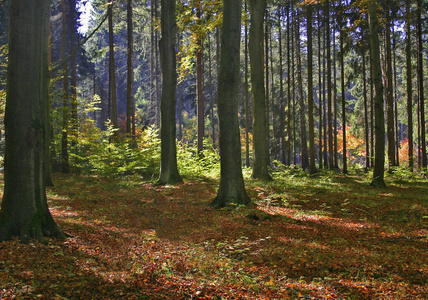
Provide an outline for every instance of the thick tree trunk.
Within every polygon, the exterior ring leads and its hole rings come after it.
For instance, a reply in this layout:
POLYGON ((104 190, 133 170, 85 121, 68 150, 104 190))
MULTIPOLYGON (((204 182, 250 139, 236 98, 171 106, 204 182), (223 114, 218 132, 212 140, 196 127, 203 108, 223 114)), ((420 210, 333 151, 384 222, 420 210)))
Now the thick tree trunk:
POLYGON ((249 49, 251 70, 251 78, 253 102, 253 143, 254 151, 253 172, 252 174, 253 178, 264 180, 271 180, 268 170, 267 161, 268 151, 266 143, 266 128, 267 124, 266 113, 266 108, 265 91, 263 73, 263 50, 262 41, 264 16, 266 8, 266 0, 248 0, 251 16, 249 49))
POLYGON ((218 100, 220 139, 221 173, 220 178, 220 185, 217 196, 212 202, 212 206, 219 208, 231 203, 236 204, 250 204, 250 199, 245 190, 241 164, 241 157, 240 136, 238 118, 239 84, 240 56, 241 10, 241 0, 224 0, 224 15, 221 40, 222 47, 221 52, 221 60, 218 85, 218 91, 219 95, 218 100))
POLYGON ((9 62, 7 77, 7 93, 5 119, 6 139, 4 186, 4 193, 0 213, 0 242, 15 236, 19 236, 22 242, 28 242, 33 238, 43 242, 45 236, 52 237, 65 237, 64 233, 58 227, 50 214, 47 203, 44 177, 43 179, 45 142, 47 129, 46 112, 48 99, 46 89, 48 85, 49 75, 47 54, 48 38, 46 27, 49 21, 50 0, 32 1, 12 0, 10 10, 10 36, 14 37, 10 42, 9 62))
POLYGON ((162 36, 160 42, 160 53, 162 73, 161 113, 161 157, 160 176, 159 183, 164 184, 173 184, 182 181, 177 168, 176 149, 176 87, 177 83, 176 60, 176 54, 175 50, 176 42, 176 32, 175 7, 176 5, 175 0, 162 0, 161 5, 161 30, 162 36))
POLYGON ((375 157, 373 179, 371 185, 375 187, 386 187, 384 180, 385 146, 385 134, 383 89, 381 68, 379 42, 379 21, 376 14, 377 6, 376 0, 371 0, 368 7, 370 34, 370 42, 372 66, 372 70, 374 86, 375 129, 375 157))

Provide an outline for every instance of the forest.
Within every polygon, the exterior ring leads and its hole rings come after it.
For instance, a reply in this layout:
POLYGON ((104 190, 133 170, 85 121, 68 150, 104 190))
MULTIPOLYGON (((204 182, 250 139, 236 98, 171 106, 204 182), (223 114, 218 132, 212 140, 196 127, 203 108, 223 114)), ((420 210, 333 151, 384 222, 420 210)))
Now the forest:
POLYGON ((428 299, 428 199, 426 121, 428 74, 428 2, 424 0, 210 0, 39 0, 0 0, 0 205, 0 299, 428 299))

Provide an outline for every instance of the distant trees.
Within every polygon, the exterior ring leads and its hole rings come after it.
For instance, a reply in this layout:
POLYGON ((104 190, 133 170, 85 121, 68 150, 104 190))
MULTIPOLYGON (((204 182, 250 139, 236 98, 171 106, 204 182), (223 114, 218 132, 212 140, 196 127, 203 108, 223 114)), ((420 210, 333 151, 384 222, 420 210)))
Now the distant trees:
MULTIPOLYGON (((245 144, 237 161, 252 168, 252 177, 263 180, 270 180, 269 168, 283 165, 293 167, 300 166, 311 174, 323 169, 339 170, 346 173, 357 167, 369 171, 374 167, 377 179, 385 170, 385 155, 381 147, 387 150, 387 163, 392 173, 399 164, 413 170, 426 168, 426 88, 427 76, 424 61, 427 52, 425 32, 427 28, 426 2, 397 0, 386 3, 379 1, 326 1, 321 2, 248 0, 249 8, 239 37, 242 62, 236 90, 239 100, 237 105, 239 136, 245 144), (373 5, 378 20, 377 42, 367 24, 369 2, 373 5), (380 96, 385 100, 386 119, 381 119, 380 96), (385 131, 385 143, 382 137, 382 123, 385 131)), ((85 34, 77 33, 79 14, 77 8, 87 2, 78 0, 53 0, 51 15, 51 58, 52 64, 51 109, 52 131, 51 160, 66 173, 84 157, 84 142, 78 135, 83 119, 92 118, 99 129, 125 136, 139 136, 140 129, 149 126, 160 129, 162 138, 168 136, 169 144, 174 147, 177 138, 200 154, 211 147, 215 153, 219 129, 220 107, 216 100, 225 92, 220 90, 221 25, 223 21, 222 0, 177 1, 175 10, 177 25, 175 37, 175 52, 160 51, 159 43, 162 31, 162 4, 158 1, 131 0, 111 2, 104 0, 92 0, 93 12, 88 31, 99 28, 89 41, 67 61, 85 34), (178 78, 175 82, 169 74, 175 68, 178 78), (176 67, 169 62, 173 57, 176 67), (169 117, 160 117, 165 112, 169 117)), ((7 20, 7 1, 0 5, 0 21, 7 20)), ((7 42, 3 21, 0 26, 1 47, 7 42)), ((7 50, 5 45, 1 52, 1 63, 5 63, 7 50)), ((127 139, 126 144, 135 150, 138 145, 127 139)), ((164 174, 161 181, 168 182, 164 174)), ((164 38, 160 43, 166 47, 164 38)))

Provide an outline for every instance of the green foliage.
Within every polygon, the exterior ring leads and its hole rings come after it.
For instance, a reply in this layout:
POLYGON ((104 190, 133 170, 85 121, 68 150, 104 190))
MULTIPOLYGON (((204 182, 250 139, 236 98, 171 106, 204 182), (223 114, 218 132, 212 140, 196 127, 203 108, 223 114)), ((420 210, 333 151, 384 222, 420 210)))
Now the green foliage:
POLYGON ((160 158, 160 141, 158 136, 158 132, 154 127, 150 127, 138 135, 135 141, 128 137, 113 138, 116 131, 111 124, 107 124, 107 130, 103 132, 96 128, 93 123, 88 122, 86 126, 92 127, 92 130, 85 130, 83 134, 79 138, 79 142, 72 153, 70 153, 72 160, 72 166, 77 170, 83 173, 90 174, 97 174, 105 176, 111 176, 137 174, 144 175, 158 173, 160 158))
POLYGON ((204 139, 204 144, 206 147, 198 156, 196 145, 191 146, 187 144, 179 143, 177 149, 177 159, 178 167, 179 171, 182 176, 194 178, 197 177, 202 177, 214 179, 215 178, 219 178, 220 174, 220 157, 218 151, 212 147, 212 140, 208 139, 204 139))

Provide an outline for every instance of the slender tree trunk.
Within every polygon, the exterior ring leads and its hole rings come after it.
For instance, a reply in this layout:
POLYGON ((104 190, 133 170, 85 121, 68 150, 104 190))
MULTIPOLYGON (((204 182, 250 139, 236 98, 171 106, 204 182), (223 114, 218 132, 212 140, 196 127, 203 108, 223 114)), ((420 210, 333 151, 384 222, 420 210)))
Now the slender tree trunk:
POLYGON ((308 54, 308 116, 309 138, 309 173, 312 174, 316 173, 315 156, 315 145, 314 126, 314 122, 313 109, 314 103, 313 78, 313 65, 312 32, 312 5, 307 5, 307 34, 308 42, 307 40, 308 54))
MULTIPOLYGON (((246 166, 249 167, 250 165, 250 153, 249 145, 250 147, 249 138, 250 127, 249 104, 249 85, 248 76, 249 72, 248 63, 248 26, 249 25, 245 24, 244 39, 244 66, 245 70, 244 75, 244 79, 245 101, 245 155, 246 166)), ((245 11, 247 11, 247 2, 245 2, 245 11)))
POLYGON ((329 169, 333 169, 334 165, 333 140, 333 126, 332 122, 333 112, 332 89, 331 80, 332 75, 331 56, 331 46, 330 25, 329 27, 330 21, 330 0, 326 0, 326 23, 327 21, 326 28, 326 49, 327 53, 326 56, 327 64, 327 112, 328 146, 328 163, 329 169))
POLYGON ((302 169, 305 170, 309 167, 308 152, 307 144, 306 121, 306 112, 304 100, 303 86, 302 67, 300 51, 300 19, 299 12, 296 12, 295 27, 295 37, 296 49, 297 71, 297 75, 299 95, 299 101, 300 111, 299 115, 300 119, 300 143, 301 163, 302 169))
POLYGON ((286 50, 287 48, 287 135, 288 139, 287 146, 287 161, 288 165, 291 165, 292 140, 291 119, 291 64, 290 43, 291 45, 290 36, 290 10, 288 5, 287 8, 287 12, 286 10, 287 20, 287 31, 286 35, 287 45, 286 50))
POLYGON ((128 40, 127 49, 127 109, 126 132, 131 135, 135 137, 135 114, 134 91, 134 81, 133 58, 133 15, 132 0, 128 0, 127 5, 127 42, 128 40))
POLYGON ((396 166, 395 155, 395 144, 394 121, 394 103, 393 94, 392 61, 391 46, 390 25, 390 10, 388 5, 386 5, 386 22, 385 26, 386 52, 386 102, 387 124, 387 130, 388 152, 388 166, 391 167, 396 166))
POLYGON ((152 124, 156 124, 157 112, 157 105, 155 97, 155 53, 157 45, 155 39, 155 25, 154 10, 155 12, 154 5, 155 0, 151 0, 150 5, 150 16, 151 20, 150 35, 150 82, 149 87, 150 101, 151 109, 149 115, 152 124))
POLYGON ((262 57, 263 53, 262 41, 264 15, 266 8, 266 0, 248 0, 251 15, 251 19, 249 49, 251 69, 251 76, 253 103, 253 144, 254 150, 253 173, 253 178, 265 180, 271 180, 268 170, 267 161, 268 151, 266 143, 266 106, 265 91, 263 75, 263 61, 262 57))
POLYGON ((50 1, 46 0, 34 1, 12 0, 10 6, 10 18, 9 35, 15 37, 10 40, 7 76, 7 92, 5 118, 6 144, 4 180, 4 192, 0 212, 0 242, 19 235, 21 242, 28 243, 33 238, 43 242, 45 237, 66 237, 56 224, 49 211, 47 202, 44 176, 45 162, 44 155, 48 124, 47 119, 49 75, 48 60, 48 29, 50 6, 50 1))
POLYGON ((323 117, 322 94, 322 87, 323 89, 322 80, 322 76, 321 67, 322 63, 321 58, 321 34, 322 30, 321 21, 321 16, 318 8, 317 12, 317 16, 318 28, 317 32, 318 48, 318 86, 319 92, 318 96, 319 114, 318 128, 319 130, 319 169, 321 170, 323 167, 323 150, 322 152, 323 144, 323 117))
POLYGON ((241 156, 240 139, 238 117, 240 54, 241 18, 241 0, 224 0, 224 15, 221 39, 222 48, 221 51, 221 60, 218 85, 218 91, 219 95, 218 100, 220 139, 221 173, 220 178, 220 185, 217 196, 212 202, 212 206, 219 208, 231 203, 248 205, 251 202, 245 190, 241 164, 241 156))
POLYGON ((340 21, 339 25, 340 29, 340 56, 341 80, 341 93, 342 115, 342 119, 343 141, 343 173, 346 174, 348 173, 347 166, 347 149, 346 126, 346 108, 345 85, 345 72, 344 67, 345 69, 344 60, 344 41, 343 22, 342 15, 339 16, 340 21))
MULTIPOLYGON (((71 58, 71 95, 70 99, 71 109, 71 130, 73 138, 72 145, 76 144, 78 136, 78 122, 77 99, 77 70, 76 57, 74 54, 71 58)), ((76 47, 76 42, 77 32, 75 14, 76 4, 75 0, 69 0, 69 8, 70 30, 70 52, 72 53, 76 47)))
MULTIPOLYGON (((61 171, 64 173, 69 173, 70 171, 69 161, 68 142, 69 120, 69 96, 68 91, 69 87, 68 78, 68 63, 65 63, 63 67, 63 110, 61 143, 61 171)), ((62 60, 65 61, 66 57, 67 26, 66 0, 62 0, 62 35, 61 52, 62 60)))
POLYGON ((114 50, 113 31, 112 8, 112 4, 108 4, 108 11, 109 45, 109 76, 110 80, 111 102, 111 118, 112 124, 114 128, 118 128, 118 120, 117 101, 116 86, 115 67, 114 50))
POLYGON ((379 42, 379 21, 377 18, 376 10, 377 10, 376 0, 371 0, 369 3, 368 9, 370 33, 370 46, 372 55, 371 56, 373 72, 374 89, 375 95, 374 94, 375 116, 375 132, 376 136, 375 153, 375 160, 373 178, 371 185, 375 187, 386 187, 384 180, 384 168, 385 158, 384 154, 385 148, 385 131, 384 116, 383 89, 381 68, 379 42))
POLYGON ((409 159, 408 167, 412 172, 414 167, 413 146, 413 106, 412 83, 412 75, 411 52, 411 31, 410 24, 411 26, 411 21, 410 0, 406 0, 406 31, 407 35, 406 40, 406 71, 407 79, 406 77, 407 91, 407 119, 408 127, 407 131, 408 145, 408 161, 409 159))
POLYGON ((365 73, 366 75, 366 61, 365 52, 363 48, 361 52, 361 56, 362 58, 363 78, 363 88, 364 108, 364 112, 365 132, 365 143, 366 153, 365 157, 366 163, 365 172, 368 172, 368 168, 370 167, 369 152, 369 133, 368 114, 367 93, 367 89, 366 78, 365 73))
POLYGON ((280 126, 279 130, 280 134, 281 161, 282 164, 286 165, 286 152, 285 129, 285 105, 284 92, 283 59, 282 35, 281 9, 281 5, 278 5, 278 31, 279 53, 279 60, 280 94, 280 112, 279 116, 280 120, 280 126))
POLYGON ((424 87, 423 57, 423 53, 422 18, 422 1, 418 0, 417 5, 417 25, 418 47, 418 76, 419 80, 418 84, 419 92, 420 114, 421 126, 420 125, 421 133, 421 158, 422 162, 421 166, 422 170, 426 170, 427 166, 427 160, 426 137, 426 133, 425 110, 424 87))
MULTIPOLYGON (((204 110, 203 87, 203 78, 202 65, 203 67, 202 58, 202 37, 200 33, 197 33, 196 58, 196 78, 197 100, 197 147, 198 153, 201 153, 203 149, 204 127, 204 116, 204 110)), ((196 14, 198 31, 202 25, 202 18, 201 20, 202 12, 202 1, 198 0, 196 4, 196 14)))
POLYGON ((164 184, 174 184, 182 181, 177 168, 176 149, 176 87, 177 83, 176 60, 176 50, 175 52, 177 30, 175 14, 175 10, 176 4, 175 0, 162 0, 161 5, 161 29, 162 37, 160 41, 160 53, 162 73, 161 113, 161 155, 160 176, 159 183, 164 184))

